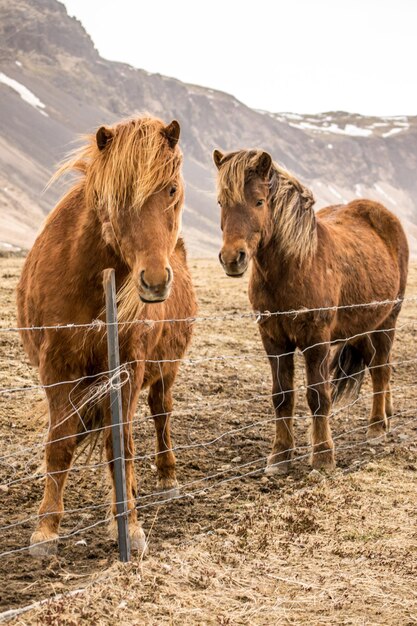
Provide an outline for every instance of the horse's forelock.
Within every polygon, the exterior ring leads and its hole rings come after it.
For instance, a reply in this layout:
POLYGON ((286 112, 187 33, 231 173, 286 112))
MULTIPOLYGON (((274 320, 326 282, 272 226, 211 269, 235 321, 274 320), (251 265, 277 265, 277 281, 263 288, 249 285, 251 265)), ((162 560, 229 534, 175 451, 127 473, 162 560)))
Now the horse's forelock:
POLYGON ((71 153, 67 161, 63 163, 51 180, 52 182, 68 171, 78 171, 83 175, 86 199, 90 207, 107 207, 109 214, 116 217, 120 209, 129 207, 138 210, 151 195, 167 186, 174 179, 178 185, 183 186, 181 175, 182 154, 178 146, 171 147, 164 132, 165 126, 160 119, 149 117, 128 119, 110 128, 113 132, 112 140, 104 149, 97 146, 96 135, 83 136, 84 145, 71 153))
POLYGON ((121 208, 129 206, 138 210, 152 194, 164 188, 172 181, 177 179, 178 184, 182 184, 180 173, 182 161, 182 155, 178 146, 171 148, 164 132, 165 126, 162 121, 155 118, 140 118, 127 121, 115 127, 114 137, 108 151, 98 155, 96 162, 92 164, 93 184, 97 192, 104 198, 113 202, 116 212, 121 208))
POLYGON ((241 150, 241 151, 230 153, 224 156, 221 166, 218 173, 217 185, 219 198, 227 203, 236 204, 243 203, 245 198, 244 193, 245 184, 255 172, 256 166, 262 152, 259 150, 241 150))

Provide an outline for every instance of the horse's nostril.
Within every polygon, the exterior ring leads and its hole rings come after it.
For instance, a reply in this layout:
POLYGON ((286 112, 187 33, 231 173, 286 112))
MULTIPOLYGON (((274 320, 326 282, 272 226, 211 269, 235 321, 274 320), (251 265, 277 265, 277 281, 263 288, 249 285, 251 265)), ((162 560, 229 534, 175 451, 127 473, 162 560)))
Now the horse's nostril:
POLYGON ((144 276, 145 272, 143 269, 140 274, 140 279, 141 283, 144 288, 149 289, 150 286, 149 286, 145 280, 144 276))
POLYGON ((222 254, 220 251, 218 257, 221 264, 223 265, 224 263, 222 256, 222 254))
POLYGON ((244 250, 240 250, 237 258, 237 262, 239 265, 243 264, 246 260, 246 258, 247 256, 245 251, 244 250))
POLYGON ((172 280, 172 272, 170 268, 168 267, 166 267, 167 279, 166 284, 169 286, 172 280))

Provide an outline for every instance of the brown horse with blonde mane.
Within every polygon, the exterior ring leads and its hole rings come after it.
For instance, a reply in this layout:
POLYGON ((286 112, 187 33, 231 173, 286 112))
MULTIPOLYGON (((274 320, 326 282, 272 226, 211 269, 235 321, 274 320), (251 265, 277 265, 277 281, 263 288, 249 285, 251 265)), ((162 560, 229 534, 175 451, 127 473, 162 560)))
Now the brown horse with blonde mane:
POLYGON ((333 375, 334 397, 358 391, 366 366, 370 369, 374 394, 368 429, 368 438, 381 437, 388 429, 393 410, 390 389, 390 356, 396 324, 405 290, 408 266, 408 244, 399 220, 381 204, 368 200, 356 200, 346 205, 330 206, 315 213, 313 194, 293 176, 273 162, 268 153, 256 150, 234 152, 224 155, 216 149, 213 156, 218 172, 218 198, 221 209, 223 244, 219 257, 224 269, 229 276, 242 276, 252 258, 252 270, 249 286, 249 297, 254 310, 273 312, 270 316, 262 316, 258 327, 268 357, 273 377, 272 395, 276 416, 276 433, 266 469, 267 473, 284 472, 289 470, 294 448, 293 422, 294 400, 294 353, 296 348, 302 350, 306 361, 307 399, 312 415, 312 467, 332 469, 335 465, 334 446, 329 424, 332 401, 330 371, 333 375), (331 348, 334 343, 338 346, 331 360, 331 348), (371 306, 359 306, 383 301, 388 303, 371 306), (299 311, 298 314, 279 314, 287 311, 299 311))
MULTIPOLYGON (((129 532, 133 549, 145 550, 146 545, 144 533, 138 521, 135 503, 137 489, 133 466, 134 452, 132 422, 141 389, 149 387, 148 403, 156 426, 156 461, 159 490, 175 491, 177 485, 170 433, 171 391, 178 369, 178 362, 156 361, 181 359, 191 338, 191 324, 186 321, 171 323, 162 320, 191 318, 196 312, 196 300, 186 261, 185 249, 179 234, 183 201, 182 155, 178 144, 180 129, 176 120, 167 126, 157 118, 145 117, 125 120, 111 127, 102 127, 61 167, 56 176, 69 171, 79 172, 81 176, 52 212, 27 258, 18 288, 18 320, 21 327, 39 327, 43 329, 21 331, 23 345, 32 363, 38 367, 49 405, 49 427, 45 449, 46 479, 37 528, 31 538, 31 552, 35 555, 51 554, 56 550, 59 526, 63 511, 63 491, 78 443, 86 438, 88 431, 103 429, 106 454, 113 475, 109 396, 99 392, 109 377, 105 330, 98 323, 92 328, 47 328, 56 325, 81 325, 104 319, 103 270, 109 267, 115 268, 120 327, 120 359, 124 369, 122 393, 126 462, 126 482, 129 513, 129 532)), ((113 484, 113 515, 116 510, 113 484)))

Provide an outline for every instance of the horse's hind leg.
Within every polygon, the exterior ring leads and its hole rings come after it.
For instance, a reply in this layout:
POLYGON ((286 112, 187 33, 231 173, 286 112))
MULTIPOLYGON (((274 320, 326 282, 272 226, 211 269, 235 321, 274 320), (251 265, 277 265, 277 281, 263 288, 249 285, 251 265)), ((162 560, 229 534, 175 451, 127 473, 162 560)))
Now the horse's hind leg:
POLYGON ((154 421, 156 432, 156 464, 158 476, 158 486, 161 491, 165 491, 167 497, 175 497, 178 493, 178 484, 175 471, 176 461, 172 448, 170 428, 170 416, 173 408, 172 395, 172 386, 179 366, 175 363, 169 365, 168 372, 165 364, 163 376, 154 382, 150 387, 148 398, 149 405, 154 421))
MULTIPOLYGON (((124 449, 125 455, 125 469, 126 491, 130 543, 131 549, 142 553, 146 553, 146 538, 143 530, 138 520, 136 507, 137 487, 137 483, 134 468, 134 459, 135 453, 132 429, 132 422, 138 400, 140 390, 140 386, 135 380, 133 392, 130 385, 126 384, 122 390, 123 422, 124 449)), ((105 448, 112 484, 112 512, 114 517, 110 525, 110 535, 112 539, 117 539, 117 524, 115 516, 117 515, 117 501, 115 485, 114 468, 114 458, 112 436, 112 429, 108 427, 111 422, 110 408, 108 399, 104 406, 106 431, 105 429, 105 448)))
POLYGON ((77 432, 79 428, 79 417, 68 404, 68 397, 67 386, 47 389, 47 394, 49 406, 50 424, 45 450, 46 479, 43 499, 39 509, 39 521, 36 529, 31 537, 30 553, 36 557, 47 556, 56 553, 59 526, 63 513, 63 493, 68 473, 72 462, 77 440, 77 432))
POLYGON ((370 370, 373 388, 373 394, 372 409, 368 422, 367 439, 373 439, 385 435, 389 428, 389 419, 392 414, 392 404, 391 393, 389 384, 391 374, 390 357, 394 336, 394 330, 388 330, 381 332, 379 331, 369 336, 364 352, 367 364, 370 370))

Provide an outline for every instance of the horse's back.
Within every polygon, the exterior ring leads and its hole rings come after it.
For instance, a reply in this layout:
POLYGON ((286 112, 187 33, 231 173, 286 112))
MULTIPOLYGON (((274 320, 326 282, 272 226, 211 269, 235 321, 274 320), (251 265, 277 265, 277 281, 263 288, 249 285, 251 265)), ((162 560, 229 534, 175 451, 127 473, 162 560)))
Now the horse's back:
POLYGON ((338 205, 326 207, 317 212, 317 216, 320 221, 332 230, 337 239, 342 242, 349 240, 372 242, 375 255, 388 253, 392 260, 399 264, 400 273, 406 278, 409 253, 406 235, 400 221, 395 215, 379 202, 365 199, 357 199, 345 205, 338 205))
POLYGON ((333 276, 335 282, 327 284, 327 289, 337 284, 333 294, 336 304, 340 306, 386 300, 394 302, 375 309, 371 307, 360 309, 360 315, 356 309, 339 310, 337 317, 337 323, 333 331, 333 338, 361 333, 385 323, 394 315, 398 315, 400 308, 394 304, 397 298, 402 298, 405 292, 408 268, 408 246, 406 236, 398 218, 378 202, 367 200, 355 200, 349 204, 327 207, 316 213, 322 237, 322 271, 328 279, 333 276))

